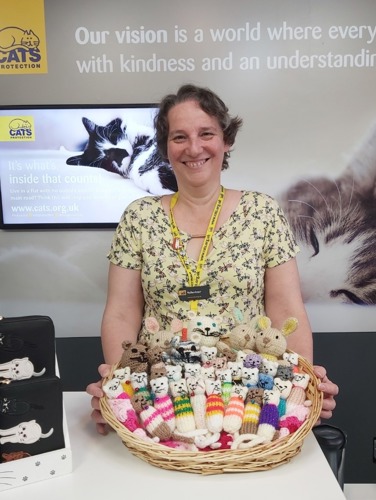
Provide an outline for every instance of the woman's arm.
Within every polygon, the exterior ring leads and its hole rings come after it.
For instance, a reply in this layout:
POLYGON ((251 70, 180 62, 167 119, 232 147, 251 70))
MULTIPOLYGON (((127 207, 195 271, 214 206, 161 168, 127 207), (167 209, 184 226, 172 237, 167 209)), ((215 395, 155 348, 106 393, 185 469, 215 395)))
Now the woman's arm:
POLYGON ((271 268, 267 268, 265 275, 265 310, 266 314, 271 320, 273 325, 277 328, 281 328, 285 320, 289 317, 293 317, 297 318, 299 324, 297 330, 287 338, 288 348, 298 353, 303 356, 312 363, 313 359, 313 349, 312 332, 301 295, 300 282, 297 265, 295 259, 292 259, 280 265, 271 268))
MULTIPOLYGON (((291 259, 285 263, 275 267, 267 269, 265 277, 265 312, 275 326, 280 329, 287 317, 292 316, 298 319, 299 325, 296 331, 287 338, 288 348, 305 357, 308 361, 313 362, 313 344, 312 333, 301 295, 299 275, 295 259, 291 259)), ((339 390, 338 386, 330 380, 324 367, 320 366, 314 366, 314 370, 316 375, 321 381, 318 387, 324 394, 323 404, 321 414, 321 418, 330 418, 336 405, 334 397, 338 394, 339 390)))
POLYGON ((144 307, 144 301, 141 282, 141 274, 139 270, 126 269, 110 263, 108 279, 108 289, 107 300, 103 316, 101 330, 102 346, 105 362, 109 364, 117 363, 120 359, 123 351, 121 343, 125 340, 136 342, 141 326, 144 307))

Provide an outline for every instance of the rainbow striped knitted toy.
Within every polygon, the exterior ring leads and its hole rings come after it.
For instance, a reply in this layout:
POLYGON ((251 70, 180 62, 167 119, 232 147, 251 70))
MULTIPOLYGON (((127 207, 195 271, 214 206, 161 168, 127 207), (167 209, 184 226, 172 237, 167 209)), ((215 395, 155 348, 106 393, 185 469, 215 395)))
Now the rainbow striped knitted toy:
POLYGON ((181 379, 177 381, 173 381, 169 384, 172 397, 173 397, 173 404, 175 416, 176 428, 182 434, 191 432, 196 429, 196 425, 193 410, 188 393, 187 383, 185 379, 181 379))
POLYGON ((208 430, 213 433, 217 433, 221 432, 223 428, 224 410, 224 404, 221 395, 221 384, 220 380, 206 379, 205 381, 205 385, 207 397, 206 402, 206 425, 208 430))
POLYGON ((244 413, 244 401, 247 394, 247 387, 240 385, 234 385, 232 389, 232 394, 228 405, 225 411, 223 423, 223 430, 228 433, 234 434, 240 430, 242 424, 244 413))

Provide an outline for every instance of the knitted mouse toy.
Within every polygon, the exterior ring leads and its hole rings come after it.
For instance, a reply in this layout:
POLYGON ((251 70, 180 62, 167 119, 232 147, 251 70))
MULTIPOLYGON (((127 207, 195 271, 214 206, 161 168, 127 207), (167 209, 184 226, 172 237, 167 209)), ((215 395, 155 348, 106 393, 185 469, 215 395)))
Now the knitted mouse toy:
POLYGON ((170 347, 170 344, 173 337, 182 331, 183 326, 183 322, 176 318, 172 319, 170 327, 170 330, 163 330, 160 326, 158 320, 154 317, 146 317, 145 320, 145 329, 147 332, 148 340, 148 344, 151 349, 157 346, 161 347, 164 351, 170 347))

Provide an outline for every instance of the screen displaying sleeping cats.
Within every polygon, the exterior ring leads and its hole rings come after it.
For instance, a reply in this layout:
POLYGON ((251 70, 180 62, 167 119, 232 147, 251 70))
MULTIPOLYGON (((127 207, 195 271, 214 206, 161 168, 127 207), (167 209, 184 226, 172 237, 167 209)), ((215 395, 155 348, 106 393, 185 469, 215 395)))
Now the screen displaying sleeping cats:
POLYGON ((135 105, 67 106, 1 107, 0 112, 0 185, 1 189, 0 222, 2 229, 89 227, 115 227, 127 205, 137 198, 151 194, 159 195, 176 191, 176 181, 170 166, 160 155, 156 147, 153 120, 158 107, 154 104, 135 105))

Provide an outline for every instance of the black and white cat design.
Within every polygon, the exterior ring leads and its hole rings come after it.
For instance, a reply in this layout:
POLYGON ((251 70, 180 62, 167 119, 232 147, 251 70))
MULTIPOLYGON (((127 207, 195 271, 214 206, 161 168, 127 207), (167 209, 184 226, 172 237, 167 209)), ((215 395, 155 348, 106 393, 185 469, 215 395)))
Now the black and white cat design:
POLYGON ((293 184, 277 198, 289 221, 301 250, 297 257, 301 278, 303 296, 305 301, 333 301, 365 305, 376 304, 376 123, 369 134, 354 153, 341 175, 332 179, 326 176, 303 179, 293 184))
POLYGON ((98 125, 83 116, 82 121, 88 133, 89 138, 82 154, 67 159, 67 165, 80 165, 101 168, 132 180, 137 187, 151 194, 160 195, 177 191, 177 183, 170 164, 164 160, 159 153, 155 141, 153 128, 133 123, 127 123, 118 117, 104 126, 98 125))

